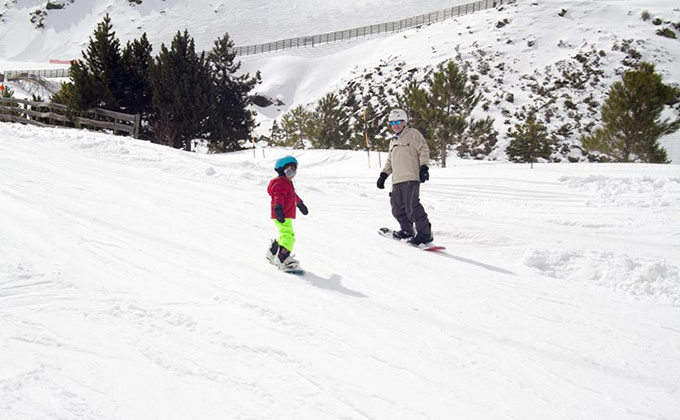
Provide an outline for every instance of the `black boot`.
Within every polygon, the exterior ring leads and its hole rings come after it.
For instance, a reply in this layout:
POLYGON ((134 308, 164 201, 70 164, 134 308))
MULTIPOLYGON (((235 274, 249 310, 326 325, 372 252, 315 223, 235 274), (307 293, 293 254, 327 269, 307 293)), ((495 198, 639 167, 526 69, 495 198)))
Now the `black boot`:
POLYGON ((430 232, 429 236, 421 233, 418 233, 417 235, 412 238, 408 241, 411 245, 418 246, 422 244, 426 244, 432 242, 433 242, 433 236, 430 232))
POLYGON ((392 236, 393 234, 393 238, 400 240, 408 239, 413 237, 413 233, 404 230, 401 230, 397 231, 393 231, 392 236))

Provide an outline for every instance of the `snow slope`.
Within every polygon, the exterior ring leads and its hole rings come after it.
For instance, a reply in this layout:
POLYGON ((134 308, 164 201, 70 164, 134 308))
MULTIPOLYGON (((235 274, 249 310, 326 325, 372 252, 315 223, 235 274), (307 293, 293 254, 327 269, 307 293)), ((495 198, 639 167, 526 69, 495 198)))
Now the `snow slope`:
POLYGON ((62 10, 46 10, 46 16, 42 20, 44 28, 36 30, 30 14, 37 9, 45 10, 45 0, 5 0, 0 9, 0 59, 19 61, 40 61, 79 58, 96 25, 108 13, 113 19, 114 28, 123 42, 140 37, 145 31, 157 51, 161 43, 168 45, 176 33, 186 28, 195 39, 197 49, 210 49, 217 38, 227 31, 237 45, 247 45, 350 28, 401 19, 461 4, 461 0, 430 0, 423 2, 408 0, 297 0, 292 1, 262 0, 256 2, 237 0, 144 0, 138 5, 125 0, 72 0, 52 1, 66 4, 62 10))
POLYGON ((393 226, 386 190, 376 190, 377 156, 373 155, 368 169, 366 153, 331 151, 293 151, 301 163, 296 188, 311 212, 295 221, 298 242, 295 251, 308 272, 303 278, 280 273, 264 260, 264 250, 274 233, 265 190, 274 160, 290 151, 271 149, 220 155, 198 155, 104 134, 0 124, 0 375, 0 416, 3 420, 66 419, 492 419, 677 419, 680 412, 680 198, 680 171, 677 166, 562 164, 528 166, 454 160, 448 169, 432 169, 432 180, 422 186, 422 200, 430 216, 437 241, 448 248, 445 254, 429 254, 377 236, 378 226, 393 226))

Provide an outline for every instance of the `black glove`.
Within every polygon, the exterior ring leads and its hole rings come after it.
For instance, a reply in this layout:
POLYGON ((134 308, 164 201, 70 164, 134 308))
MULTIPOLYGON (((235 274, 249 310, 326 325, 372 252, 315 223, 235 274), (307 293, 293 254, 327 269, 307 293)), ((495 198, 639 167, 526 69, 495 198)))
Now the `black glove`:
POLYGON ((285 221, 283 206, 280 204, 278 204, 274 206, 274 212, 276 216, 276 218, 280 223, 284 223, 285 221))
POLYGON ((297 207, 301 212, 303 215, 307 215, 308 213, 308 209, 306 205, 301 201, 297 204, 297 207))
POLYGON ((385 185, 385 182, 388 176, 388 174, 381 172, 379 177, 377 181, 377 188, 382 189, 384 189, 385 185))
POLYGON ((421 183, 424 183, 425 181, 429 180, 429 168, 425 165, 421 165, 419 171, 419 178, 421 183))

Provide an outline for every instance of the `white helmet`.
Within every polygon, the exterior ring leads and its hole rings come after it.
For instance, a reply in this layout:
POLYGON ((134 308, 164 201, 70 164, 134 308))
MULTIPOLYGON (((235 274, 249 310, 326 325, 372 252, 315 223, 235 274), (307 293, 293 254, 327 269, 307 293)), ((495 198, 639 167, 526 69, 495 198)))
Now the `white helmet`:
POLYGON ((407 114, 404 110, 399 108, 395 108, 390 112, 389 116, 389 120, 390 122, 395 121, 400 121, 400 120, 404 121, 404 124, 408 123, 408 118, 407 114))

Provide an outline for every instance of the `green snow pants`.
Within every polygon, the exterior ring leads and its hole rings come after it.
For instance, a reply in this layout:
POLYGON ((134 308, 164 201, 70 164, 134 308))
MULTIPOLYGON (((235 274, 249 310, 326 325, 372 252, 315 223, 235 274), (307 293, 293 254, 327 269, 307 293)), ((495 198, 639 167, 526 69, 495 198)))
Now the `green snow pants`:
POLYGON ((279 232, 278 244, 291 252, 295 243, 295 235, 292 224, 292 219, 286 218, 283 224, 274 218, 274 222, 279 232))

